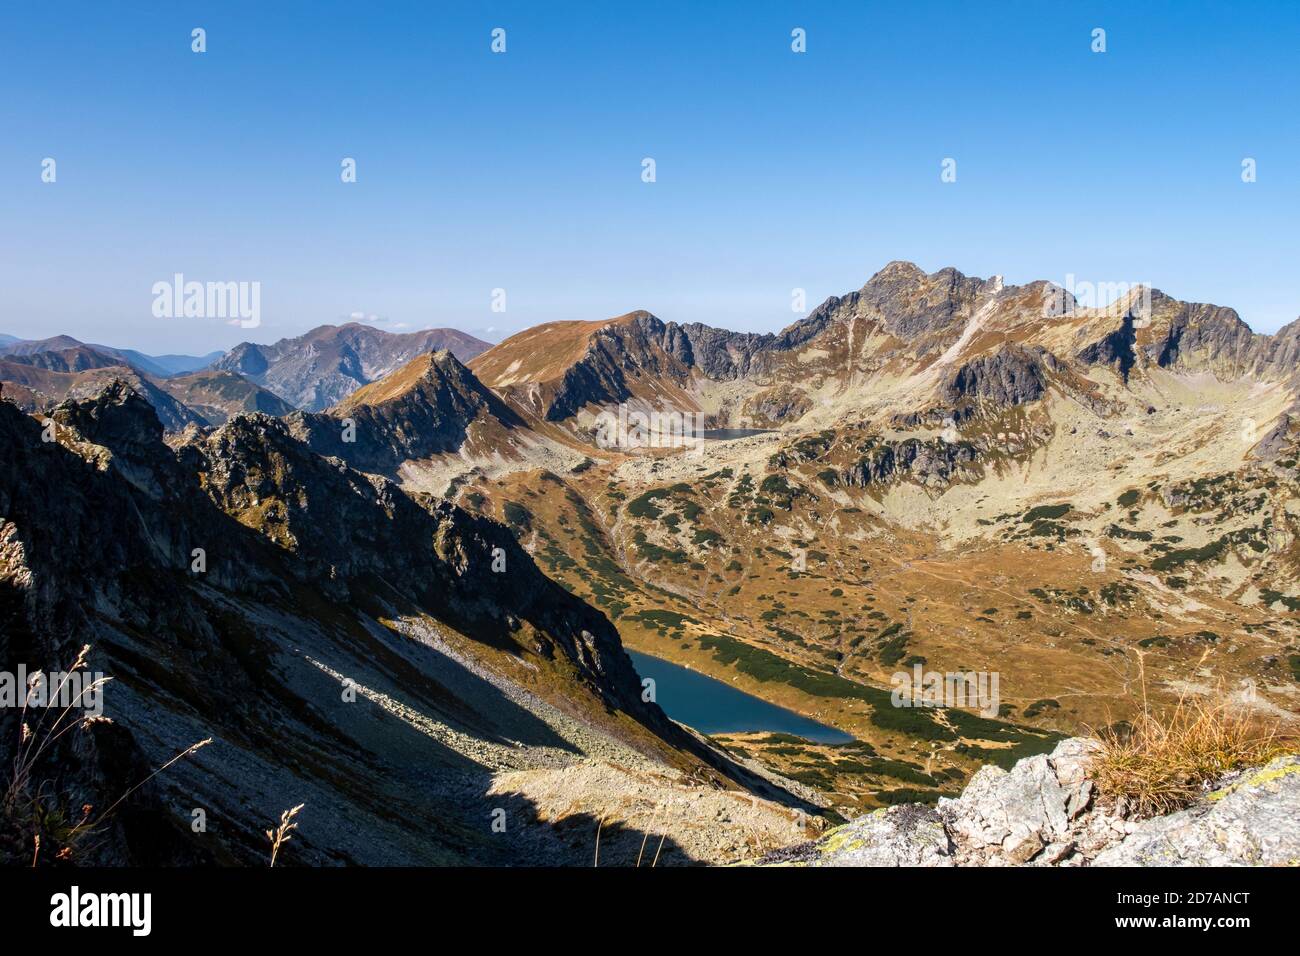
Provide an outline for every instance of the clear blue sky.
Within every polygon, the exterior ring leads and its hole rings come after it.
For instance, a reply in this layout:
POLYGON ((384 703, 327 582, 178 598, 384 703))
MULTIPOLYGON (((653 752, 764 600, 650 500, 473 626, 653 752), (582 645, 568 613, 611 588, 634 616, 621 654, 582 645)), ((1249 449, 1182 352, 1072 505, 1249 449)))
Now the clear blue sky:
POLYGON ((0 7, 0 331, 31 338, 59 333, 151 351, 209 351, 248 338, 264 342, 360 312, 393 328, 450 325, 494 339, 540 321, 601 318, 644 307, 664 318, 766 332, 792 322, 791 288, 806 288, 809 303, 856 288, 891 258, 1022 282, 1034 279, 1149 282, 1176 296, 1234 306, 1256 330, 1270 331, 1300 314, 1297 213, 1300 198, 1300 3, 998 3, 607 3, 51 3, 0 7), (195 280, 261 282, 263 327, 248 332, 210 319, 154 319, 150 286, 178 271, 195 280), (339 182, 341 158, 357 159, 358 183, 339 182), (507 29, 507 54, 489 52, 492 28, 507 29), (190 52, 190 30, 206 28, 208 52, 190 52), (1258 182, 1241 183, 1242 158, 1258 160, 1258 182), (807 29, 807 54, 790 51, 792 28, 807 29), (492 288, 507 289, 507 313, 490 312, 492 288), (39 181, 45 156, 57 159, 57 184, 39 181), (939 181, 943 158, 957 159, 957 183, 939 181), (657 183, 641 182, 641 159, 656 159, 657 183), (1093 28, 1107 30, 1107 53, 1090 51, 1093 28))

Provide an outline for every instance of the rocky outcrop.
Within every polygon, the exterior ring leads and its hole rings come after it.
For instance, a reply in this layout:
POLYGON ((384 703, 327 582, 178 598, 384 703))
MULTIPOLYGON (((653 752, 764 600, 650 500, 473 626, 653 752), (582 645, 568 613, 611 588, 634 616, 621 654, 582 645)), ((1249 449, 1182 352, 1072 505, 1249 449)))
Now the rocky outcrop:
POLYGON ((909 478, 927 486, 944 486, 956 480, 978 477, 977 465, 978 453, 974 446, 966 442, 948 442, 941 440, 906 439, 901 441, 872 441, 858 462, 842 473, 841 480, 845 485, 861 487, 909 478))
POLYGON ((1262 768, 1228 776, 1192 807, 1166 816, 1142 820, 1126 817, 1123 808, 1101 801, 1087 771, 1095 743, 1079 737, 1063 741, 1052 753, 1021 760, 1008 771, 987 765, 973 777, 959 798, 940 800, 937 808, 912 804, 883 808, 836 829, 818 841, 776 852, 758 862, 822 866, 970 866, 1295 865, 1300 859, 1300 756, 1281 756, 1262 768))
POLYGON ((1257 371, 1270 370, 1281 376, 1293 375, 1300 367, 1300 319, 1282 327, 1273 336, 1258 336, 1255 347, 1256 360, 1255 365, 1257 371))
MULTIPOLYGON (((1059 367, 1056 359, 1046 349, 1009 346, 992 353, 980 356, 961 366, 943 383, 939 399, 958 410, 980 405, 988 405, 998 409, 1020 405, 1041 399, 1047 390, 1047 373, 1059 367)), ((956 415, 958 421, 969 416, 956 415)))
POLYGON ((1155 367, 1181 372, 1208 371, 1224 381, 1248 376, 1285 381, 1294 377, 1300 364, 1300 322, 1292 323, 1273 335, 1255 334, 1233 309, 1211 304, 1179 301, 1158 290, 1149 290, 1149 302, 1136 294, 1113 309, 1111 321, 1090 325, 1086 330, 1098 336, 1077 350, 1077 358, 1086 365, 1111 365, 1125 381, 1133 369, 1155 367))
POLYGON ((1119 326, 1096 341, 1079 350, 1075 357, 1086 366, 1100 365, 1110 367, 1122 381, 1127 382, 1131 371, 1137 363, 1134 348, 1136 337, 1134 326, 1135 318, 1130 314, 1124 316, 1119 326))
POLYGON ((1162 368, 1185 370, 1210 369, 1225 378, 1233 378, 1246 373, 1256 362, 1256 355, 1269 351, 1269 336, 1256 336, 1233 309, 1208 304, 1181 302, 1153 289, 1151 296, 1149 331, 1143 338, 1142 350, 1147 361, 1162 368))
POLYGON ((991 294, 1001 287, 999 281, 969 277, 950 267, 929 275, 912 263, 896 261, 888 264, 868 281, 859 294, 863 305, 879 317, 886 331, 904 341, 916 339, 951 330, 959 326, 974 309, 981 296, 991 294))
POLYGON ((1300 864, 1300 756, 1286 756, 1275 759, 1265 767, 1242 773, 1219 786, 1193 807, 1162 817, 1142 822, 1120 842, 1097 855, 1092 864, 1099 866, 1235 866, 1239 865, 1292 866, 1300 864))
POLYGON ((1041 755, 1020 761, 1009 771, 987 765, 975 774, 959 798, 941 802, 938 811, 953 842, 955 862, 972 865, 1041 863, 1056 863, 1073 854, 1085 859, 1124 833, 1122 820, 1114 820, 1103 812, 1084 813, 1094 807, 1094 786, 1085 774, 1091 746, 1087 740, 1076 738, 1062 742, 1050 755, 1041 755))
POLYGON ((879 324, 884 331, 906 343, 946 334, 951 338, 982 298, 999 289, 997 281, 968 277, 950 267, 929 275, 910 262, 894 261, 879 271, 858 291, 829 298, 809 314, 778 333, 761 334, 732 332, 697 323, 678 325, 669 322, 662 336, 665 347, 685 364, 698 369, 709 379, 726 380, 741 378, 766 371, 772 358, 795 350, 813 341, 833 324, 861 316, 879 324))
POLYGON ((751 427, 774 426, 800 418, 813 407, 813 401, 801 390, 785 385, 779 385, 756 394, 742 405, 742 419, 751 427))
POLYGON ((684 364, 698 369, 708 378, 721 381, 741 378, 761 369, 766 356, 794 349, 813 339, 834 321, 844 300, 833 296, 806 317, 778 333, 738 333, 705 325, 701 323, 667 324, 661 337, 664 347, 684 364))

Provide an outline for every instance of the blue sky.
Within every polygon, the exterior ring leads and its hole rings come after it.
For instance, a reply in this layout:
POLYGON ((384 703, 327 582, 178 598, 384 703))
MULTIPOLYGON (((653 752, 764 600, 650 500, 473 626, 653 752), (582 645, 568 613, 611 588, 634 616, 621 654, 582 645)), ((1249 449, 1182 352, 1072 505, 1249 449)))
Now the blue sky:
POLYGON ((1300 204, 1300 3, 1181 3, 454 3, 5 3, 0 24, 0 331, 32 338, 58 333, 156 352, 204 352, 248 339, 265 342, 360 313, 391 329, 452 325, 494 340, 544 320, 602 318, 645 307, 663 318, 768 332, 792 322, 791 289, 805 288, 809 306, 859 286, 891 258, 1023 281, 1149 282, 1178 297, 1234 306, 1255 329, 1269 332, 1300 314, 1296 213, 1300 204), (153 317, 151 285, 180 272, 193 281, 260 281, 262 327, 245 331, 214 319, 153 317), (191 28, 207 29, 207 53, 190 52, 191 28), (342 158, 356 158, 358 182, 340 183, 342 158), (507 29, 507 53, 489 51, 492 28, 507 29), (41 183, 42 158, 57 159, 57 183, 41 183), (807 53, 791 52, 792 28, 807 30, 807 53), (1242 158, 1256 159, 1258 182, 1241 182, 1242 158), (657 182, 641 182, 642 158, 655 158, 657 182), (940 182, 941 162, 957 160, 957 182, 940 182), (491 312, 492 289, 506 289, 506 312, 491 312), (1095 27, 1106 29, 1106 53, 1090 50, 1095 27))

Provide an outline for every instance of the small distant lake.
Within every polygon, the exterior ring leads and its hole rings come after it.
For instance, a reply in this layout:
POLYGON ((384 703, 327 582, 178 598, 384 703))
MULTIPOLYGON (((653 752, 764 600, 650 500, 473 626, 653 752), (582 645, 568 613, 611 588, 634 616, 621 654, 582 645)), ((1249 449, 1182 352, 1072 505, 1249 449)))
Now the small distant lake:
POLYGON ((718 734, 752 732, 777 732, 793 734, 817 743, 836 744, 849 742, 854 739, 851 735, 745 693, 723 682, 670 662, 634 651, 627 650, 640 676, 655 680, 656 701, 670 717, 705 734, 718 734))
POLYGON ((772 429, 734 428, 726 428, 722 429, 706 429, 700 432, 704 440, 729 440, 748 437, 755 435, 772 433, 772 429))

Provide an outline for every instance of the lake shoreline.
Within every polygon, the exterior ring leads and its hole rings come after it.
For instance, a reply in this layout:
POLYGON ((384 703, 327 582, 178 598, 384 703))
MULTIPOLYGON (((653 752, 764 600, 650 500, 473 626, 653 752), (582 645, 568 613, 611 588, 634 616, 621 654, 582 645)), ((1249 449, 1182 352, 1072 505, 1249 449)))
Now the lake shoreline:
POLYGON ((852 735, 740 690, 720 680, 662 658, 626 648, 640 677, 654 680, 655 700, 671 718, 707 735, 753 733, 786 733, 801 737, 811 743, 835 745, 854 741, 852 735))

